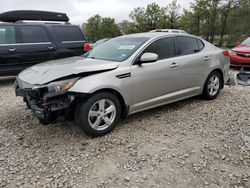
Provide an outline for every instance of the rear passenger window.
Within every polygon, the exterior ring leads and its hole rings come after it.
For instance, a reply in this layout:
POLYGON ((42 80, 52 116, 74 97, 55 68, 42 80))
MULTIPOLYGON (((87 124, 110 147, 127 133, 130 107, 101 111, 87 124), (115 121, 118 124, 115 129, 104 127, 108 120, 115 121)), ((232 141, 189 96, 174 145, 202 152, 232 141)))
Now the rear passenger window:
POLYGON ((144 50, 144 53, 154 53, 158 55, 159 56, 159 60, 169 58, 175 56, 175 49, 174 42, 174 38, 170 37, 166 38, 160 39, 154 42, 144 50))
POLYGON ((46 42, 50 42, 50 38, 47 32, 43 27, 37 26, 21 26, 17 27, 19 28, 21 40, 20 42, 23 43, 37 43, 46 42))
POLYGON ((12 44, 16 43, 15 30, 14 26, 0 26, 0 44, 12 44))
POLYGON ((201 51, 204 47, 204 43, 199 39, 197 39, 199 51, 201 51))
POLYGON ((83 36, 83 35, 78 27, 68 27, 62 26, 64 27, 60 26, 53 26, 52 28, 56 36, 59 40, 59 41, 63 43, 79 41, 79 42, 83 42, 85 40, 83 36))
POLYGON ((178 55, 187 55, 195 53, 199 51, 198 42, 197 44, 197 39, 192 37, 176 37, 176 39, 178 47, 178 55))

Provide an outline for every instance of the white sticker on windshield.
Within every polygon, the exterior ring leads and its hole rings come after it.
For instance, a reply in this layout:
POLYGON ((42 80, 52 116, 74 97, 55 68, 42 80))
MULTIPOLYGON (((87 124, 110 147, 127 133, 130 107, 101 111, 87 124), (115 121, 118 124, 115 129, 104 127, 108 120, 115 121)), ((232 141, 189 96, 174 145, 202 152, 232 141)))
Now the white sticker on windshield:
POLYGON ((124 45, 122 46, 121 46, 117 49, 122 50, 133 50, 135 47, 135 45, 124 45))
POLYGON ((121 54, 119 58, 121 59, 126 58, 127 55, 125 54, 121 54))

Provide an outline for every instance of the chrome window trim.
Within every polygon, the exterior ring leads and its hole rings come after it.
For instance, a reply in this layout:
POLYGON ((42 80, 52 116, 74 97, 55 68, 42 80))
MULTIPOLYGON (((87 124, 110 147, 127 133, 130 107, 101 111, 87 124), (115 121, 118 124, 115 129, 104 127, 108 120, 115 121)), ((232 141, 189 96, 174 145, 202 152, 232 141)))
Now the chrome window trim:
POLYGON ((38 45, 49 44, 53 44, 50 42, 41 42, 37 43, 20 43, 6 44, 0 44, 0 48, 2 46, 19 46, 34 45, 38 45))
POLYGON ((60 43, 65 44, 72 43, 76 43, 87 42, 84 40, 80 40, 82 41, 63 41, 60 43))

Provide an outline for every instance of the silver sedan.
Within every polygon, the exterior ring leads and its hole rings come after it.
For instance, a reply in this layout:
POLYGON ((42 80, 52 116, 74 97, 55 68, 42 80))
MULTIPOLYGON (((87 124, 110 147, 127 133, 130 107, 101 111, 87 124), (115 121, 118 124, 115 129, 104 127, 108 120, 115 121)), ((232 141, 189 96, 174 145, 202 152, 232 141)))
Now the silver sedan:
POLYGON ((229 63, 228 52, 220 49, 200 38, 185 34, 170 34, 162 32, 156 32, 154 33, 148 33, 134 34, 111 39, 95 48, 81 57, 75 57, 48 62, 34 66, 20 73, 15 84, 16 95, 24 97, 24 101, 33 112, 36 117, 44 124, 53 123, 59 120, 75 120, 86 133, 91 136, 101 136, 108 133, 116 126, 120 119, 134 113, 177 101, 198 95, 202 95, 207 100, 215 99, 228 80, 229 63))

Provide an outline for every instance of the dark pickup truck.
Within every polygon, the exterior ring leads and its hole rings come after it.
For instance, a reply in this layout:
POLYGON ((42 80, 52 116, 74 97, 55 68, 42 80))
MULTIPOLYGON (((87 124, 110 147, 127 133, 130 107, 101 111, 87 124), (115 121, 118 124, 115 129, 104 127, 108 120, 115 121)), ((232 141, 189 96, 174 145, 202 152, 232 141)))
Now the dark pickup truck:
POLYGON ((23 70, 35 64, 51 60, 68 57, 81 55, 84 54, 84 46, 86 42, 85 37, 79 26, 73 25, 67 22, 69 20, 66 14, 61 13, 38 11, 13 11, 0 14, 0 76, 5 76, 16 75, 23 70), (28 22, 22 20, 29 20, 28 22), (57 23, 62 22, 64 23, 57 23))

